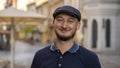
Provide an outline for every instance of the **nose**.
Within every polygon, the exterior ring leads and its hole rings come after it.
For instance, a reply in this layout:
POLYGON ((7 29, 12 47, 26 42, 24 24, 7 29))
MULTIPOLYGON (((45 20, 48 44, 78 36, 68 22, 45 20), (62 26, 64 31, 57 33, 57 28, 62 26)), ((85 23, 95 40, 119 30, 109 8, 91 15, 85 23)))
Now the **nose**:
POLYGON ((67 22, 65 21, 64 20, 63 25, 62 27, 65 28, 67 27, 67 22))

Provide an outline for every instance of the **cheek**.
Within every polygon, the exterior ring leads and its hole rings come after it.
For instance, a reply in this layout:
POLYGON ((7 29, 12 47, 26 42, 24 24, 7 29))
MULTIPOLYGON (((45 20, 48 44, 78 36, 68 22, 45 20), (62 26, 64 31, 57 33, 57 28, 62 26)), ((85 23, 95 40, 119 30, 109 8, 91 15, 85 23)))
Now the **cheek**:
POLYGON ((76 24, 69 26, 73 29, 76 29, 77 27, 77 25, 76 24))
POLYGON ((54 28, 57 29, 55 28, 59 28, 63 25, 59 24, 54 24, 54 28))
POLYGON ((56 24, 54 24, 53 27, 55 31, 59 29, 60 26, 56 24))
POLYGON ((80 24, 75 24, 71 26, 72 29, 77 30, 80 28, 80 24))
POLYGON ((71 26, 71 28, 73 32, 79 29, 79 27, 76 23, 76 25, 71 26))

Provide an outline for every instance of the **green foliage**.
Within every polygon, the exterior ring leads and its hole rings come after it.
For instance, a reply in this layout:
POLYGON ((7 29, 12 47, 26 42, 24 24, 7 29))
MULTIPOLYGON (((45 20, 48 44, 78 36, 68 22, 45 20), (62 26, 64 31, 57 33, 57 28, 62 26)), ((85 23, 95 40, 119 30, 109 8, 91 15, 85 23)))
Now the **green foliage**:
POLYGON ((27 25, 27 27, 26 25, 24 29, 26 33, 27 32, 33 33, 33 32, 36 27, 35 25, 27 25))

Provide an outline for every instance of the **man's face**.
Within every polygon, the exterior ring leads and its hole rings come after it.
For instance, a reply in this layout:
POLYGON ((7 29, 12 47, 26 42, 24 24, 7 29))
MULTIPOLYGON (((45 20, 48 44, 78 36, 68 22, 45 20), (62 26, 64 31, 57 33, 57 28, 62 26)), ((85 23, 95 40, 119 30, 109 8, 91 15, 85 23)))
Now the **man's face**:
POLYGON ((60 14, 57 16, 56 17, 53 23, 54 28, 55 32, 55 34, 56 34, 58 39, 62 41, 67 41, 73 38, 75 34, 77 29, 79 29, 80 25, 80 24, 77 19, 68 15, 64 14, 60 14))

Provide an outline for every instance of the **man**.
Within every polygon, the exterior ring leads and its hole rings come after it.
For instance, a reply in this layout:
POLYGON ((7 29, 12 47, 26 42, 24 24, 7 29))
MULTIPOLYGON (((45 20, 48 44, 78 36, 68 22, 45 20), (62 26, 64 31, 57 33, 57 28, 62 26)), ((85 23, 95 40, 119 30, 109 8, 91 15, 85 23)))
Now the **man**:
POLYGON ((63 6, 58 8, 54 11, 53 16, 54 17, 53 24, 54 30, 57 37, 55 41, 56 42, 54 42, 49 46, 43 49, 38 51, 35 56, 33 60, 33 62, 31 68, 101 68, 99 61, 99 60, 96 54, 90 51, 76 43, 74 39, 74 36, 76 32, 80 27, 81 14, 78 9, 75 8, 71 6, 63 6))

